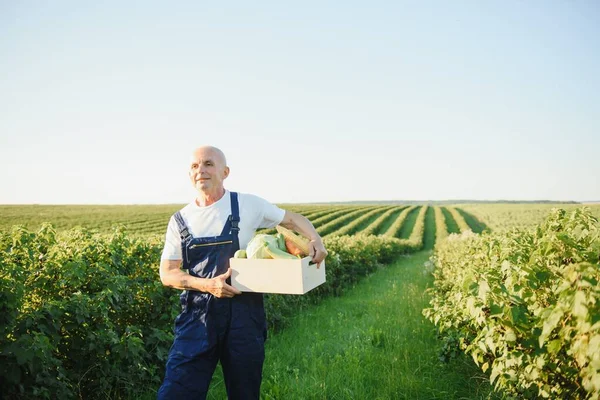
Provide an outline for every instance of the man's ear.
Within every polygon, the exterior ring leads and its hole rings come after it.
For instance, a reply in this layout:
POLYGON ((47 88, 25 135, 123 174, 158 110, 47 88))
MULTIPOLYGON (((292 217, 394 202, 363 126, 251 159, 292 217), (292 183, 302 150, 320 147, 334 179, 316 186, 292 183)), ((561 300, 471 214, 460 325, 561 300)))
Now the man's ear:
POLYGON ((227 165, 224 169, 224 174, 223 179, 227 178, 230 172, 230 170, 228 166, 227 165))

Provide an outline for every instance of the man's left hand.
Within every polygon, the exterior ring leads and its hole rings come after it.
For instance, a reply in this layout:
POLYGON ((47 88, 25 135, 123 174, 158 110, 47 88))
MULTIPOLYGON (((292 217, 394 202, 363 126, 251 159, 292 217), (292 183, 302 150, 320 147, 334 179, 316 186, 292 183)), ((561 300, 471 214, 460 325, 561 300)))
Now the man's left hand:
POLYGON ((326 257, 328 253, 324 246, 323 242, 319 239, 320 240, 311 240, 309 243, 309 256, 311 256, 313 262, 317 264, 317 268, 319 268, 321 263, 326 257))

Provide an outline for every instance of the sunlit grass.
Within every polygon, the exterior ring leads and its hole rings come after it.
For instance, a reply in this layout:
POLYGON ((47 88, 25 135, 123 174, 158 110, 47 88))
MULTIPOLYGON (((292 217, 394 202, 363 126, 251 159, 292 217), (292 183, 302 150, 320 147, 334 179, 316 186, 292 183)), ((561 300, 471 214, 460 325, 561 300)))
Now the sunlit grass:
POLYGON ((429 250, 433 249, 435 242, 436 234, 435 213, 433 207, 428 207, 426 212, 425 223, 425 228, 423 242, 423 250, 429 250))
MULTIPOLYGON (((268 340, 261 393, 264 399, 486 399, 491 389, 486 378, 480 374, 470 359, 462 357, 448 364, 442 363, 438 357, 439 342, 432 324, 425 320, 421 312, 428 302, 424 290, 431 282, 432 277, 424 272, 423 265, 429 255, 426 251, 405 258, 365 279, 342 297, 328 299, 319 305, 294 317, 286 329, 268 340)), ((218 373, 213 380, 209 398, 226 399, 221 377, 218 373)))

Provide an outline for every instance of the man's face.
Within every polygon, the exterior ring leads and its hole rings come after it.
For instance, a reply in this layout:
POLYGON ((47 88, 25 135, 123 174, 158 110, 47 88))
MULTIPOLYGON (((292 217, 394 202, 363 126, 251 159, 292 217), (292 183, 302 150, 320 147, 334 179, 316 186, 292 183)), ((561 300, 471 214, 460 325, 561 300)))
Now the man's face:
POLYGON ((219 153, 210 149, 198 149, 193 155, 191 160, 189 174, 191 182, 197 190, 207 193, 216 192, 223 188, 223 182, 229 173, 229 169, 225 164, 223 159, 219 153))

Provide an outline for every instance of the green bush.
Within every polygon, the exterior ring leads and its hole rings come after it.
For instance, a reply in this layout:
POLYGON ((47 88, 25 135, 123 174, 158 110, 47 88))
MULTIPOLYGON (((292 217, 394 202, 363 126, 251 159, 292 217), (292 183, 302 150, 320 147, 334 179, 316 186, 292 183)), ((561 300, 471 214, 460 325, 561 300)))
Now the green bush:
MULTIPOLYGON (((173 322, 179 311, 179 291, 164 287, 160 281, 158 267, 162 245, 161 237, 144 238, 127 236, 121 228, 109 235, 101 235, 82 228, 58 233, 49 225, 44 225, 37 233, 29 232, 21 226, 0 234, 0 334, 0 397, 29 399, 114 398, 134 397, 161 383, 167 356, 173 339, 173 322)), ((327 296, 337 296, 360 279, 409 249, 401 240, 373 236, 344 236, 327 238, 326 244, 330 254, 326 261, 327 282, 303 296, 283 295, 267 295, 265 304, 270 330, 281 329, 287 318, 327 296)))
POLYGON ((521 398, 554 398, 585 399, 598 398, 600 394, 600 271, 599 263, 600 245, 600 226, 588 209, 582 208, 568 214, 563 210, 554 210, 545 222, 534 230, 514 230, 503 233, 478 236, 468 232, 461 235, 450 235, 436 250, 433 260, 436 266, 434 287, 430 290, 432 306, 423 312, 444 334, 459 338, 460 347, 471 356, 484 372, 489 370, 491 383, 498 389, 521 398))
POLYGON ((167 330, 177 313, 177 294, 160 283, 157 266, 161 248, 155 243, 147 243, 141 240, 131 240, 120 230, 109 236, 94 235, 86 230, 75 230, 59 235, 48 225, 44 225, 37 234, 18 227, 0 236, 0 286, 2 314, 2 334, 0 338, 0 363, 2 395, 29 398, 90 398, 132 393, 138 390, 140 384, 160 384, 158 369, 165 362, 171 336, 167 330))

